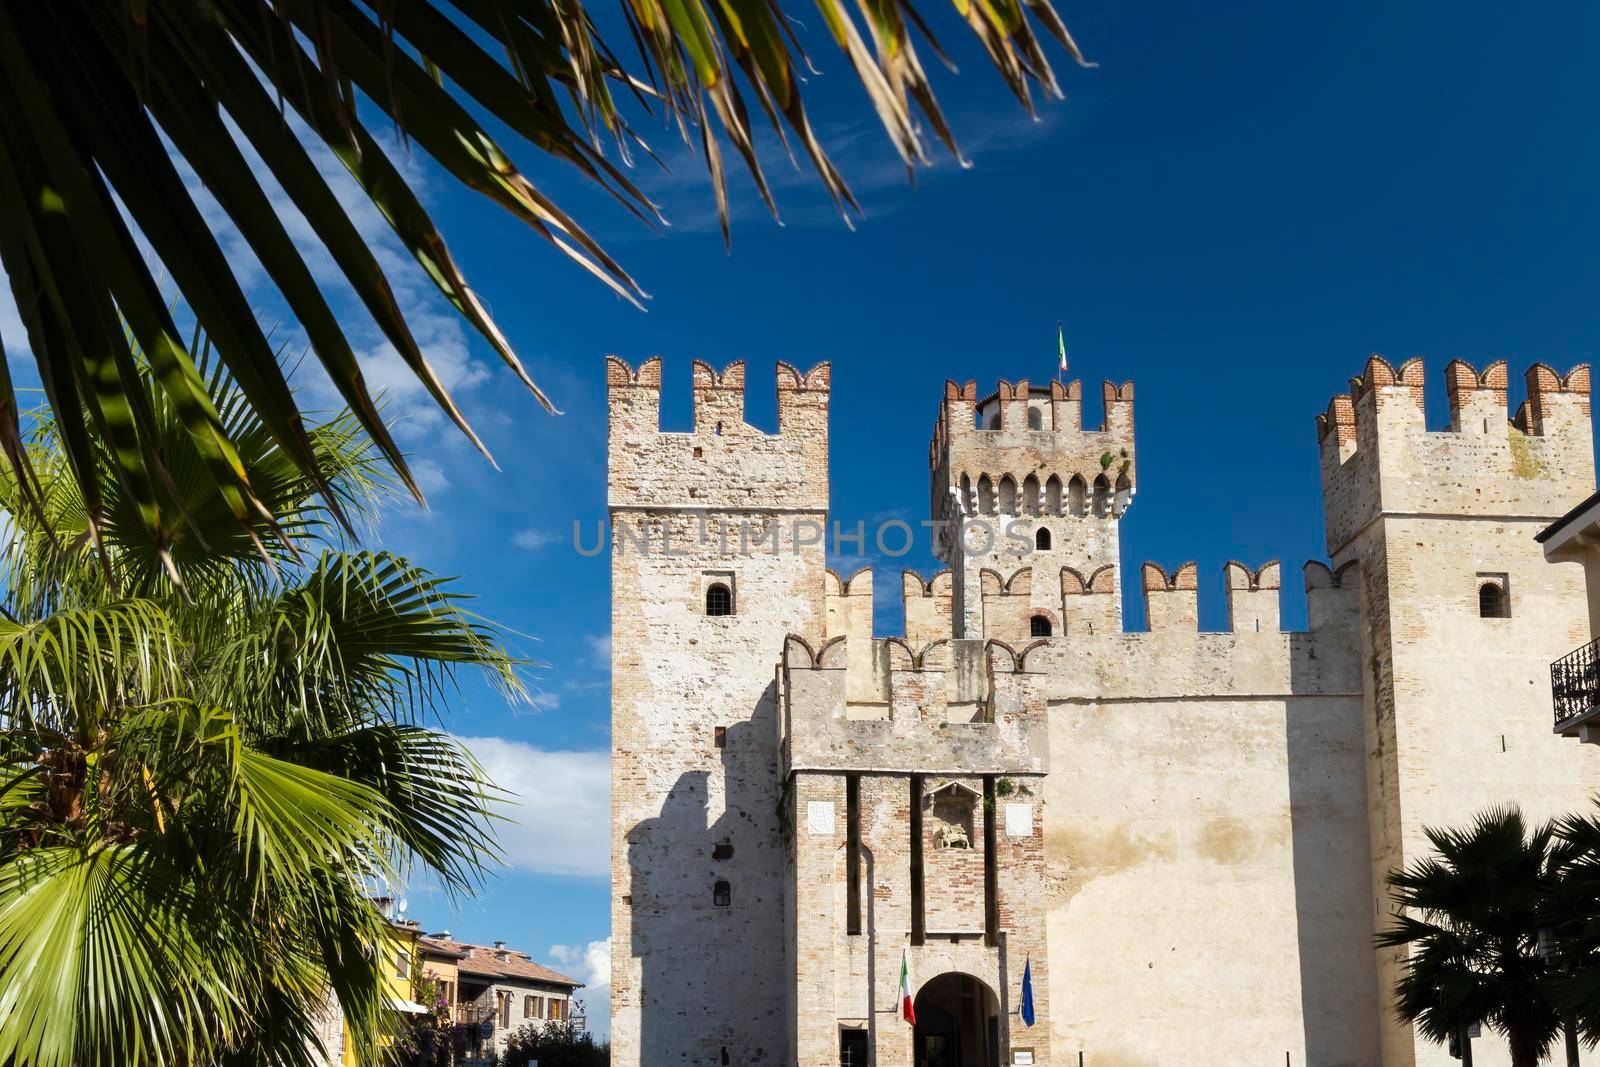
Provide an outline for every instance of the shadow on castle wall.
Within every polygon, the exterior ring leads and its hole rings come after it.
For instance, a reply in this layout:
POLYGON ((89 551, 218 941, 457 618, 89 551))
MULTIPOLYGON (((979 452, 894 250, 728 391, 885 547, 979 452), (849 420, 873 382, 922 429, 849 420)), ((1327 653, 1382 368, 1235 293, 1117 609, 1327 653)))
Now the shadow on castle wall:
POLYGON ((722 815, 709 818, 713 774, 693 770, 678 776, 658 815, 635 824, 626 834, 632 903, 631 945, 640 960, 639 990, 641 1062, 646 1064, 747 1065, 782 1063, 784 1056, 783 856, 777 822, 776 683, 768 685, 746 721, 729 723, 721 751, 722 815), (749 952, 750 944, 770 944, 771 952, 749 952))

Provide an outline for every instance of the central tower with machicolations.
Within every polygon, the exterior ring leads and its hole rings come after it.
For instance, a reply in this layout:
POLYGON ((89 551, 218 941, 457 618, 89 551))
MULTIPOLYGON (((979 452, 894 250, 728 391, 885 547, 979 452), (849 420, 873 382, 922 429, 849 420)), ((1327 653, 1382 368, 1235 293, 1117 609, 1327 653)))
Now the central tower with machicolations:
POLYGON ((1081 627, 1085 633, 1117 628, 1120 616, 1116 571, 1119 561, 1118 523, 1133 496, 1133 385, 1104 385, 1105 418, 1101 430, 1083 430, 1081 382, 1053 383, 1046 389, 1001 381, 996 392, 979 402, 975 382, 947 384, 930 448, 932 515, 940 539, 935 549, 950 567, 957 611, 953 621, 955 637, 993 636, 1010 641, 1052 636, 1066 628, 1081 627), (1000 583, 1027 562, 1028 590, 1013 590, 1000 583), (1095 609, 1071 621, 1061 616, 1065 606, 1095 609), (1076 600, 1097 586, 1107 603, 1076 600), (1112 615, 1096 617, 1108 606, 1112 615))
POLYGON ((1587 372, 1530 371, 1527 404, 1507 420, 1505 365, 1446 367, 1451 425, 1427 429, 1420 363, 1394 368, 1376 357, 1318 421, 1330 561, 1304 565, 1308 628, 1282 630, 1277 561, 1226 564, 1226 630, 1200 631, 1197 567, 1124 564, 1118 532, 1136 493, 1132 384, 1103 384, 1104 424, 1084 430, 1080 383, 946 385, 929 449, 932 519, 944 572, 903 575, 904 635, 875 635, 872 573, 840 576, 827 569, 829 368, 778 367, 778 432, 769 434, 743 421, 744 366, 695 365, 693 430, 660 431, 660 363, 609 362, 613 610, 613 1056, 619 1065, 1233 1065, 1444 1067, 1444 1053, 1395 1023, 1382 993, 1400 962, 1373 950, 1388 868, 1416 857, 1423 826, 1457 822, 1493 802, 1519 802, 1536 815, 1579 808, 1600 784, 1579 750, 1550 736, 1547 664, 1586 635, 1582 575, 1544 564, 1530 533, 1594 489, 1587 372), (1123 630, 1123 595, 1143 596, 1147 630, 1123 630), (902 1019, 901 968, 907 969, 916 1023, 902 1019))

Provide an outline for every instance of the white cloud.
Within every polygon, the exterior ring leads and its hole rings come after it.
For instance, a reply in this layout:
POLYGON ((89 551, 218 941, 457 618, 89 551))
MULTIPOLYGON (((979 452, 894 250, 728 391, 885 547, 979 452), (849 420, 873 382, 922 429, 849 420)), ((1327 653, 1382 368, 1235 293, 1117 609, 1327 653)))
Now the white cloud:
POLYGON ((531 552, 537 552, 562 540, 561 535, 549 531, 529 528, 517 532, 512 539, 513 545, 531 552))
POLYGON ((533 873, 608 879, 610 871, 609 753, 605 752, 553 751, 498 737, 460 738, 496 784, 514 794, 499 810, 509 821, 497 824, 497 833, 509 865, 533 873))
POLYGON ((555 966, 562 969, 569 976, 584 982, 587 988, 610 983, 611 943, 609 939, 591 941, 583 945, 552 945, 548 953, 555 966))
POLYGON ((609 1037, 611 940, 594 940, 582 945, 552 945, 548 954, 554 967, 571 977, 583 982, 585 987, 577 992, 577 997, 584 1002, 587 1013, 588 1028, 599 1040, 609 1037))
POLYGON ((441 465, 432 459, 422 458, 408 459, 408 464, 418 485, 425 494, 433 494, 442 492, 450 488, 450 481, 441 465))
POLYGON ((609 665, 612 654, 612 638, 610 634, 586 636, 585 640, 588 646, 592 659, 597 662, 609 665))

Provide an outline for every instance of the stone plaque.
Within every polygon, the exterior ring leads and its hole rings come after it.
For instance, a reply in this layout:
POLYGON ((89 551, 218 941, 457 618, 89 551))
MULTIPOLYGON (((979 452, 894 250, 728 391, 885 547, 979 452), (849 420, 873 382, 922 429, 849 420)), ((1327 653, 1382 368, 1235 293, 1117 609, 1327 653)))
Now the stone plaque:
POLYGON ((1033 817, 1031 804, 1021 803, 1006 803, 1005 808, 1005 824, 1007 836, 1020 838, 1031 837, 1033 833, 1033 817))
POLYGON ((832 802, 824 801, 812 801, 807 803, 806 822, 808 832, 815 834, 832 835, 835 831, 835 807, 832 802))

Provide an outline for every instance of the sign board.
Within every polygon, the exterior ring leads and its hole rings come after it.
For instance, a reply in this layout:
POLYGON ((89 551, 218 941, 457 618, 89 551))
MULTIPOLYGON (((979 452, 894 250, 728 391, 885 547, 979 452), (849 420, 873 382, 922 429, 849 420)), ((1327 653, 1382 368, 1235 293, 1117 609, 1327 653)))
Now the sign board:
POLYGON ((1008 837, 1026 838, 1033 836, 1033 818, 1032 805, 1025 803, 1006 803, 1005 808, 1005 830, 1008 837))
POLYGON ((1034 1064, 1034 1051, 1030 1048, 1025 1049, 1013 1049, 1011 1061, 1012 1065, 1030 1065, 1034 1064))
POLYGON ((828 801, 812 801, 807 803, 806 823, 808 832, 815 834, 832 835, 835 831, 835 807, 833 803, 828 801))

